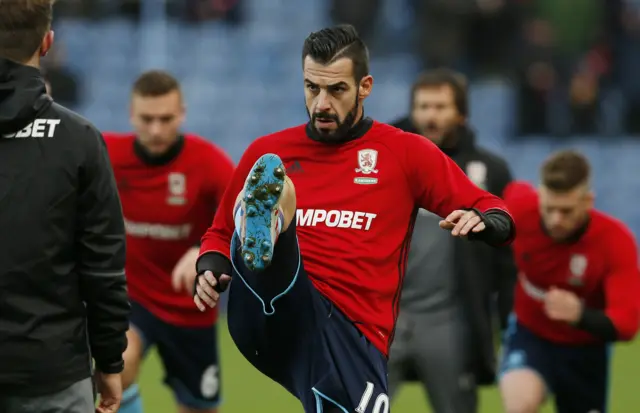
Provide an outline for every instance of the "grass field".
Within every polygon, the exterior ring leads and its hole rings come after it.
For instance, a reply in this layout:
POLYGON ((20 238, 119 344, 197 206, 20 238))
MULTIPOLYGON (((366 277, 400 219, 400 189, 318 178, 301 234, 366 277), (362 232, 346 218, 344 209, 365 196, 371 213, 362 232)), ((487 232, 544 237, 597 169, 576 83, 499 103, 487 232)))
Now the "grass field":
MULTIPOLYGON (((222 389, 224 401, 220 413, 298 413, 302 411, 298 402, 282 388, 255 370, 238 352, 229 336, 226 326, 221 320, 220 333, 223 378, 222 389)), ((628 413, 637 412, 640 405, 640 341, 630 345, 619 345, 614 352, 610 413, 628 413)), ((176 411, 172 395, 162 383, 163 371, 159 361, 153 352, 144 364, 140 384, 146 413, 172 413, 176 411)), ((427 406, 421 389, 414 385, 408 385, 403 388, 392 406, 392 411, 398 413, 427 413, 431 411, 427 406)), ((481 413, 498 413, 502 411, 497 393, 493 388, 482 392, 481 400, 481 413)), ((549 413, 553 411, 548 405, 544 412, 549 413)))

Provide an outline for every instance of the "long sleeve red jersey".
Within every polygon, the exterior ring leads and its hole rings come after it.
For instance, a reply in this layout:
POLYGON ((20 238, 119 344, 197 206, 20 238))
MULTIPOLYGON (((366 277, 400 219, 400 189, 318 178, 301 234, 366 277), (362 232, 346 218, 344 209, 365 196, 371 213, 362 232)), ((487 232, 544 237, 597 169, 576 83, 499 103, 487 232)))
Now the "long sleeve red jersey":
POLYGON ((127 250, 126 255, 126 270, 129 296, 165 322, 182 327, 206 327, 215 323, 217 312, 202 313, 194 306, 192 297, 186 292, 174 292, 171 281, 171 274, 176 264, 188 249, 195 246, 208 227, 233 173, 233 165, 229 157, 212 143, 194 135, 183 136, 180 150, 175 152, 172 157, 161 162, 148 162, 134 148, 135 136, 130 134, 123 135, 109 133, 104 134, 118 187, 125 220, 127 250))
POLYGON ((260 138, 246 150, 227 190, 212 226, 203 237, 201 253, 218 252, 229 258, 231 237, 234 229, 232 212, 236 196, 242 190, 246 177, 254 163, 263 154, 274 153, 281 157, 296 188, 297 204, 297 232, 305 269, 315 287, 349 317, 372 343, 385 355, 392 340, 412 229, 418 206, 444 217, 456 209, 475 208, 484 211, 495 209, 506 211, 503 201, 475 186, 459 168, 429 140, 374 121, 372 126, 362 137, 339 145, 323 144, 308 138, 302 125, 260 138))
POLYGON ((530 184, 515 181, 505 189, 505 199, 515 220, 518 230, 518 236, 512 245, 520 275, 515 294, 515 312, 519 322, 539 336, 554 342, 573 345, 593 343, 601 340, 590 333, 579 329, 567 323, 552 320, 545 315, 543 302, 545 293, 552 286, 573 292, 580 297, 586 308, 603 310, 615 326, 619 340, 630 340, 637 333, 640 322, 640 275, 636 243, 631 233, 623 223, 597 210, 592 210, 587 230, 576 242, 558 243, 546 235, 541 224, 537 193, 530 184))

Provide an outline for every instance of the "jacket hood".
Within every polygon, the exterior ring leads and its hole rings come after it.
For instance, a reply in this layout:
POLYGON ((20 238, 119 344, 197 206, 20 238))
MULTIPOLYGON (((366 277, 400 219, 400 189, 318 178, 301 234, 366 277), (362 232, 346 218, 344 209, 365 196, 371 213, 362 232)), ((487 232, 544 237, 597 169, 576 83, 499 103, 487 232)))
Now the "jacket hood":
POLYGON ((10 134, 21 130, 31 123, 44 108, 44 104, 49 105, 51 101, 46 94, 46 89, 43 77, 38 69, 33 67, 19 64, 0 57, 0 135, 10 134))

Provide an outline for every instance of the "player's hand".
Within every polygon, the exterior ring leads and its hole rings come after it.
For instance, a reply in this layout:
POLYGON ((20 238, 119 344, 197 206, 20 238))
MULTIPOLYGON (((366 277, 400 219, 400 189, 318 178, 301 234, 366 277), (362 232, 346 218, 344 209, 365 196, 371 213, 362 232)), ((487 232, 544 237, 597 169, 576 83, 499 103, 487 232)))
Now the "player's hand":
POLYGON ((123 394, 121 374, 106 374, 98 371, 95 373, 95 377, 99 399, 99 403, 96 409, 96 413, 116 413, 119 409, 122 398, 122 392, 123 394))
POLYGON ((580 319, 582 315, 583 307, 581 302, 578 296, 572 292, 553 287, 545 294, 544 305, 544 309, 547 316, 552 320, 570 323, 577 323, 580 319))
POLYGON ((439 225, 443 229, 451 231, 451 236, 464 237, 472 233, 477 233, 486 229, 486 227, 480 216, 475 211, 455 210, 444 219, 440 221, 439 225))
MULTIPOLYGON (((206 311, 207 307, 213 308, 217 305, 220 295, 215 289, 218 282, 211 271, 205 271, 199 278, 196 288, 196 293, 194 297, 194 301, 197 307, 202 311, 206 311)), ((222 274, 219 279, 220 284, 224 286, 231 281, 231 277, 226 274, 222 274)))
POLYGON ((196 268, 196 262, 199 256, 199 247, 192 247, 181 258, 176 265, 172 273, 172 286, 176 292, 183 292, 188 293, 191 297, 194 294, 193 289, 195 279, 197 275, 196 268))

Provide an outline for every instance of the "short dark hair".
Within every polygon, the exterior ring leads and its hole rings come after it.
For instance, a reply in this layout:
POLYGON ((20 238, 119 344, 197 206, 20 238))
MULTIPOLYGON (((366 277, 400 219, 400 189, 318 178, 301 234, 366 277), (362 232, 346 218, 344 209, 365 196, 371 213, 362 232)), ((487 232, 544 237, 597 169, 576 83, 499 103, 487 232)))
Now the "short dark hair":
POLYGON ((363 78, 369 74, 369 53, 365 44, 358 34, 355 28, 350 25, 341 25, 324 29, 312 33, 305 39, 303 47, 302 56, 303 66, 307 55, 320 64, 330 64, 341 58, 349 58, 353 63, 353 70, 355 79, 359 82, 363 78))
POLYGON ((53 0, 0 0, 0 56, 19 63, 24 63, 30 60, 40 47, 45 36, 50 29, 53 17, 53 0))
POLYGON ((163 96, 171 92, 176 91, 180 92, 181 89, 178 80, 168 72, 160 70, 153 70, 142 73, 134 83, 132 90, 132 93, 143 97, 156 97, 163 96))
POLYGON ((448 86, 451 88, 454 94, 454 100, 457 110, 462 116, 467 117, 469 112, 468 97, 468 83, 466 77, 461 73, 445 68, 440 68, 423 72, 416 80, 413 85, 411 91, 411 107, 413 107, 416 94, 419 90, 448 86))
POLYGON ((567 192, 572 190, 581 185, 589 185, 591 174, 591 168, 589 162, 585 156, 578 152, 573 150, 562 150, 554 153, 544 161, 540 174, 541 184, 550 190, 556 192, 567 192))

